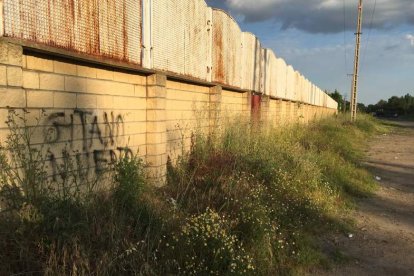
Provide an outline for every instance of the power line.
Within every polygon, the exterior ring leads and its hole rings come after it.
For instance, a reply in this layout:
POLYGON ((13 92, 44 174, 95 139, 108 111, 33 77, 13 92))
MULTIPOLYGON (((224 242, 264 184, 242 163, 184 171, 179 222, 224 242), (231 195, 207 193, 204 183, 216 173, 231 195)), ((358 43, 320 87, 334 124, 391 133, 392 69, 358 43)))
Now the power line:
POLYGON ((343 40, 344 45, 344 49, 345 67, 345 74, 347 74, 348 70, 347 56, 346 39, 346 9, 345 0, 343 0, 343 30, 344 42, 343 40))
POLYGON ((370 21, 368 33, 367 40, 365 44, 363 53, 364 53, 362 57, 361 67, 363 67, 365 63, 368 46, 371 36, 372 27, 377 5, 377 0, 375 0, 374 3, 373 9, 372 9, 370 21))

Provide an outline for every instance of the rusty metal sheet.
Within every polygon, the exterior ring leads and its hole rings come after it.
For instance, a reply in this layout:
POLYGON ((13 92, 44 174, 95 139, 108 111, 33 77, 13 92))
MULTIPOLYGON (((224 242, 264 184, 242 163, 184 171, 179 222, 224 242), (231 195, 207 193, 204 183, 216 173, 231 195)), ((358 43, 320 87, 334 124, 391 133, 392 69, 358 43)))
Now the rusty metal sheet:
POLYGON ((141 64, 141 0, 118 0, 112 1, 90 0, 4 0, 4 36, 21 39, 91 55, 104 57, 137 64, 141 64))
POLYGON ((153 40, 153 65, 155 69, 172 72, 177 74, 186 75, 209 81, 211 80, 211 45, 212 19, 211 10, 203 0, 195 0, 191 1, 183 0, 152 0, 153 18, 152 24, 153 40))
POLYGON ((236 87, 242 87, 242 74, 240 69, 242 53, 242 33, 236 21, 228 14, 221 10, 213 9, 213 66, 213 70, 212 81, 236 87))

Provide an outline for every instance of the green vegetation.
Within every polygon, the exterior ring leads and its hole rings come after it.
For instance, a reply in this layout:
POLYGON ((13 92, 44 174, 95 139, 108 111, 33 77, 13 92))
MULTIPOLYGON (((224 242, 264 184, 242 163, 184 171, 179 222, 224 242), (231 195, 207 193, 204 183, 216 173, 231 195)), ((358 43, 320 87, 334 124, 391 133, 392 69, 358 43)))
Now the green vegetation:
POLYGON ((414 97, 409 94, 405 94, 407 95, 401 97, 393 96, 386 101, 381 99, 377 104, 373 105, 369 105, 367 109, 368 112, 374 112, 378 114, 376 115, 383 116, 393 116, 396 114, 400 116, 405 116, 408 118, 414 118, 414 97))
POLYGON ((70 184, 76 180, 68 177, 58 190, 47 177, 41 156, 42 150, 32 148, 26 130, 11 123, 11 137, 0 151, 1 209, 0 216, 0 274, 95 275, 265 275, 302 273, 307 267, 321 265, 325 258, 316 245, 318 239, 328 231, 344 229, 347 213, 354 197, 368 196, 375 188, 372 177, 360 164, 362 149, 370 136, 384 130, 373 118, 361 115, 356 124, 351 124, 342 117, 326 119, 308 126, 294 126, 284 130, 272 129, 260 130, 246 122, 230 123, 221 131, 208 137, 195 134, 191 150, 174 164, 169 164, 167 185, 161 189, 147 186, 143 162, 137 158, 124 158, 114 166, 114 174, 104 175, 106 180, 92 181, 84 187, 70 184), (19 166, 20 170, 14 169, 16 164, 22 164, 30 157, 31 165, 19 166), (105 187, 96 183, 109 182, 105 187))

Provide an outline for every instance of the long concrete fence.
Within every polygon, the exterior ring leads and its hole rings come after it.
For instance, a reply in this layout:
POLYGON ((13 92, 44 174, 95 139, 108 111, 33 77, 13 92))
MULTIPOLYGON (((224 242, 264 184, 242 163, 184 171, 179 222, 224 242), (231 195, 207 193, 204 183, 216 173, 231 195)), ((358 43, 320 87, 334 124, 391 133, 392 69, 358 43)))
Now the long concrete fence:
POLYGON ((203 0, 118 0, 110 1, 88 0, 0 0, 0 143, 6 142, 8 130, 5 121, 10 108, 17 110, 26 109, 27 124, 35 126, 32 144, 48 146, 47 154, 53 176, 59 177, 59 165, 65 152, 71 151, 91 174, 102 171, 124 154, 137 152, 148 162, 153 178, 162 181, 165 177, 167 160, 174 160, 190 146, 192 132, 197 131, 208 132, 222 124, 226 119, 234 117, 256 120, 280 127, 292 122, 303 123, 337 113, 337 103, 269 49, 264 49, 253 34, 242 32, 236 22, 225 12, 208 7, 203 0))

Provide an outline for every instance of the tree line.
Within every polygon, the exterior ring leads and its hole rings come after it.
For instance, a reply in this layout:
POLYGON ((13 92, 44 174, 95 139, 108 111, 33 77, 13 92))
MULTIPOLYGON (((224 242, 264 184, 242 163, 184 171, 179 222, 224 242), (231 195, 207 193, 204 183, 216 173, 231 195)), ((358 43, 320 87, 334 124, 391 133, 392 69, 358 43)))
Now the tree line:
MULTIPOLYGON (((414 115, 414 96, 408 94, 399 97, 394 95, 387 100, 381 100, 375 104, 371 104, 367 106, 362 103, 358 103, 358 112, 363 112, 370 113, 374 114, 378 116, 401 116, 414 115)), ((350 102, 345 99, 336 89, 335 91, 331 93, 327 92, 334 100, 338 102, 338 110, 342 112, 350 111, 350 102)))

